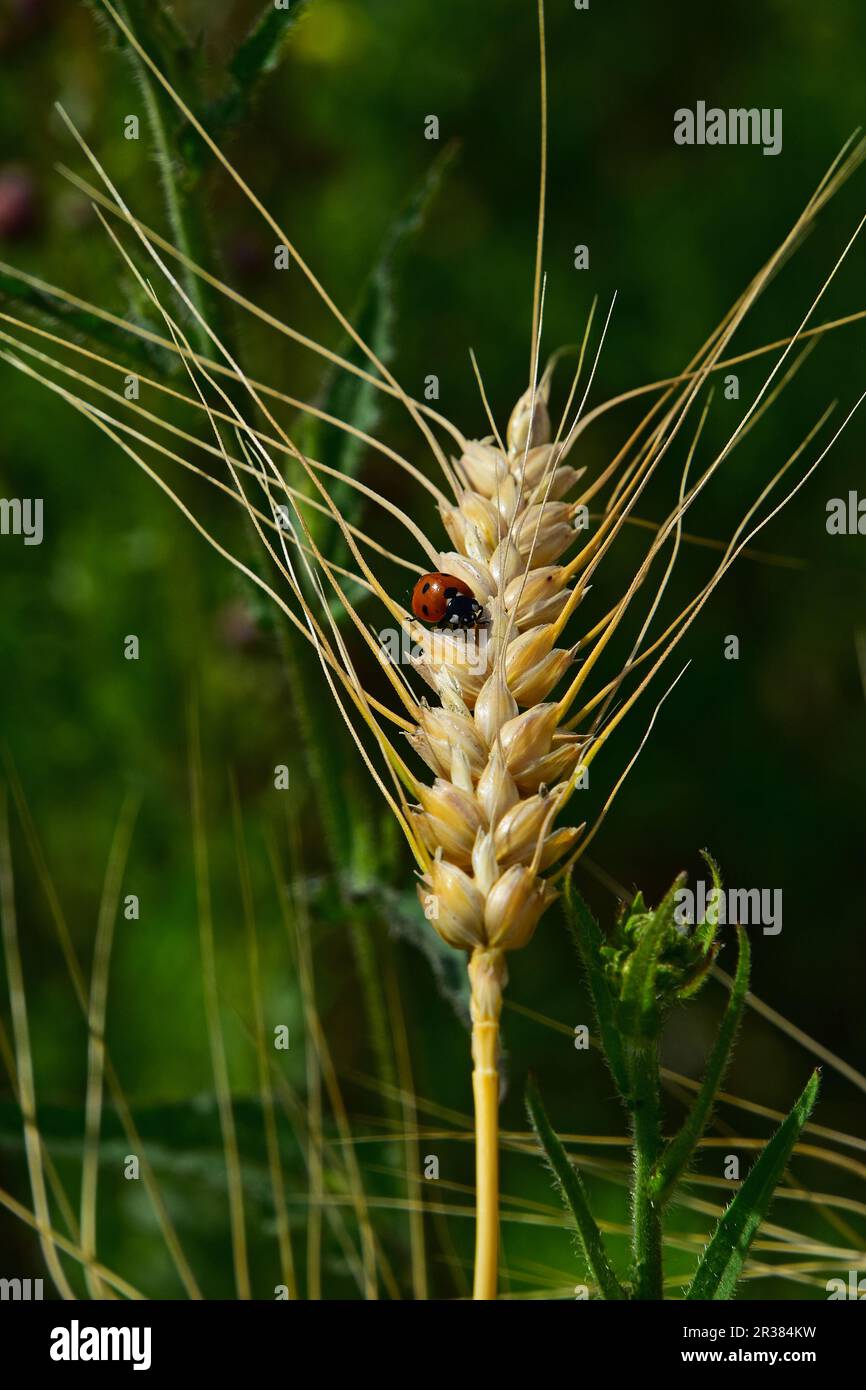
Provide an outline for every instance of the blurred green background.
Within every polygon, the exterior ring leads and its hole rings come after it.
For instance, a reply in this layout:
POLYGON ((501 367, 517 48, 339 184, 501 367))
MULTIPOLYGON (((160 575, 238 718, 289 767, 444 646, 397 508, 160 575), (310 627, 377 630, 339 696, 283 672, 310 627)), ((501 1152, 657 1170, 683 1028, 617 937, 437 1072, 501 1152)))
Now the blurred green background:
MULTIPOLYGON (((61 401, 1 364, 0 496, 45 498, 45 543, 0 538, 0 730, 29 804, 81 962, 88 970, 109 843, 127 790, 142 798, 123 890, 140 896, 140 921, 119 921, 108 1010, 108 1043, 207 1296, 233 1294, 222 1163, 203 1013, 189 802, 187 700, 199 700, 223 1021, 246 1161, 254 1292, 272 1297, 276 1263, 258 1112, 245 950, 228 777, 234 771, 252 860, 268 1025, 288 1023, 294 1044, 279 1063, 294 1094, 305 1094, 304 1027, 296 960, 282 925, 266 846, 271 835, 287 876, 301 872, 310 900, 318 1005, 357 1134, 381 1134, 389 1116, 370 980, 398 980, 418 1096, 466 1114, 470 1106, 468 1040, 417 944, 409 863, 306 654, 244 580, 221 562, 134 464, 61 401), (291 792, 274 791, 274 765, 290 766, 291 792), (125 635, 140 637, 140 660, 123 659, 125 635), (302 841, 292 870, 287 819, 302 841)), ((578 340, 593 296, 618 296, 590 403, 681 369, 783 237, 850 133, 862 123, 866 12, 853 2, 643 6, 574 8, 570 0, 548 0, 550 152, 545 348, 578 340), (676 148, 672 112, 697 102, 783 109, 784 150, 774 159, 755 148, 676 148), (577 243, 590 247, 590 269, 572 268, 577 243)), ((315 0, 247 109, 224 136, 227 153, 347 312, 355 311, 390 229, 446 144, 457 144, 425 219, 393 265, 393 364, 403 386, 418 396, 429 373, 441 380, 439 408, 471 436, 487 431, 467 350, 474 347, 499 422, 527 383, 538 164, 537 34, 534 0, 315 0), (440 118, 440 143, 423 138, 428 114, 440 118)), ((854 1067, 864 1065, 864 691, 855 646, 864 618, 863 537, 826 534, 826 502, 862 485, 864 422, 859 416, 759 544, 802 565, 739 562, 674 658, 669 675, 691 662, 593 848, 592 859, 613 882, 655 898, 709 846, 731 885, 783 889, 783 934, 754 939, 754 991, 854 1067), (726 635, 740 637, 740 660, 723 659, 726 635)), ((4 0, 0 14, 0 259, 127 317, 143 309, 87 201, 53 170, 58 160, 93 178, 52 107, 60 99, 142 220, 169 235, 141 86, 130 63, 84 3, 4 0), (123 139, 127 114, 141 115, 142 139, 123 139)), ((13 850, 37 1083, 46 1136, 71 1192, 76 1193, 87 1044, 39 881, 14 814, 13 850)), ((832 399, 838 423, 866 384, 865 326, 831 333, 713 482, 688 522, 690 531, 723 538, 832 399)), ((342 337, 296 270, 273 270, 274 237, 221 172, 203 168, 193 195, 224 278, 270 313, 335 348, 342 337)), ((514 1010, 505 1019, 509 1074, 503 1125, 525 1128, 520 1091, 528 1068, 539 1075, 555 1125, 570 1133, 624 1133, 602 1062, 514 1010)), ((866 208, 866 172, 844 186, 736 338, 741 352, 794 331, 866 208)), ((145 1200, 120 1175, 124 1144, 106 1115, 99 1253, 155 1297, 179 1294, 145 1200)), ((512 958, 510 1000, 568 1025, 590 1021, 571 945, 554 908, 527 953, 512 958)), ((759 1104, 786 1109, 803 1085, 811 1056, 768 1022, 750 1015, 727 1088, 759 1104)), ((174 15, 197 44, 196 78, 209 104, 231 91, 226 66, 260 8, 256 3, 176 3, 174 15)), ((251 375, 303 399, 321 390, 322 362, 233 309, 224 322, 251 375)), ((431 1289, 447 1295, 464 1288, 471 1223, 429 1220, 431 1289)), ((505 1232, 505 1263, 527 1261, 578 1279, 564 1230, 512 1224, 505 1232)), ((695 1076, 723 995, 717 983, 671 1029, 668 1064, 695 1076)), ((763 382, 772 356, 740 368, 740 402, 715 397, 699 459, 723 442, 763 382)), ((632 405, 601 417, 570 461, 597 471, 626 439, 640 412, 632 405)), ((819 1123, 863 1137, 863 1093, 827 1066, 819 1123)), ((863 248, 856 243, 817 311, 818 322, 866 308, 863 248)), ((647 540, 635 530, 600 572, 585 616, 603 613, 621 592, 647 540)), ((627 722, 594 768, 593 811, 626 763, 652 711, 648 702, 627 722)), ((218 496, 189 489, 169 463, 162 471, 248 562, 252 543, 218 496)), ((1 1185, 30 1203, 13 1103, 3 1082, 1 1185)), ((385 1141, 357 1149, 372 1193, 398 1190, 404 1151, 385 1141)), ((40 1272, 35 1241, 9 1214, 0 1213, 4 1273, 40 1272)), ((299 1147, 287 1130, 283 1142, 297 1260, 302 1264, 305 1180, 299 1147)), ((425 469, 434 467, 410 421, 389 406, 376 430, 425 469)), ((794 1173, 813 1188, 861 1196, 862 1177, 802 1160, 794 1173)), ((382 1237, 402 1292, 409 1293, 406 1218, 385 1212, 382 1237)), ((506 1159, 506 1190, 549 1202, 547 1179, 528 1158, 506 1159)), ((470 1146, 423 1139, 449 1183, 471 1183, 470 1146)), ((677 494, 683 440, 640 507, 661 519, 677 494)), ((374 459, 360 459, 364 474, 435 525, 419 498, 374 459)), ((684 548, 675 592, 684 600, 709 571, 710 551, 684 548)), ((817 1213, 797 1212, 803 1231, 863 1246, 864 1221, 842 1237, 817 1213)), ((824 1297, 822 1286, 759 1279, 753 1296, 824 1297)), ((336 1246, 325 1270, 330 1296, 357 1293, 336 1246)), ((609 1220, 625 1220, 623 1189, 599 1181, 592 1190, 609 1220)), ((617 898, 585 870, 579 884, 604 920, 617 898)), ((767 1135, 767 1121, 725 1108, 722 1118, 744 1135, 767 1135)), ((4 277, 0 312, 18 313, 4 277)), ((721 1172, 717 1149, 701 1171, 721 1172)), ((568 364, 554 394, 562 407, 568 364)))

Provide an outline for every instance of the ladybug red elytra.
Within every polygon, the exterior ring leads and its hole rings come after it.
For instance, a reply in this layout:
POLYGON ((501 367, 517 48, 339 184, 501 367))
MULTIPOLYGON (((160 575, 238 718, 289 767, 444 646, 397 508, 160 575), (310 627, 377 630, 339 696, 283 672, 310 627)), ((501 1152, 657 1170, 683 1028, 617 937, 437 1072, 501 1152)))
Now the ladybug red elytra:
POLYGON ((416 583, 412 597, 412 609, 417 618, 434 625, 452 628, 467 628, 477 625, 483 613, 483 607, 475 598, 469 586, 462 580, 454 576, 436 572, 423 575, 416 583))

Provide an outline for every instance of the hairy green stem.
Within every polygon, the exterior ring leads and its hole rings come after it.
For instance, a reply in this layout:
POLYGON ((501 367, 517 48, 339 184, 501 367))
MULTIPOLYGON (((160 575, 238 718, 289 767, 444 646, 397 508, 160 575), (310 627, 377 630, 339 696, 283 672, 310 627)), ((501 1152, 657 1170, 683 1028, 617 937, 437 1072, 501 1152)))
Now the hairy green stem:
POLYGON ((653 1195, 652 1180, 661 1147, 658 1046, 653 1043, 632 1047, 629 1061, 632 1083, 631 1107, 633 1124, 634 1160, 632 1183, 632 1215, 633 1297, 643 1300, 661 1300, 663 1296, 661 1205, 653 1195))
MULTIPOLYGON (((154 158, 158 170, 174 246, 187 260, 212 270, 216 259, 215 246, 204 214, 200 195, 194 195, 194 180, 179 146, 175 108, 138 54, 131 50, 130 56, 142 96, 152 137, 154 158)), ((187 328, 192 344, 205 358, 213 353, 213 341, 205 324, 233 351, 233 326, 220 298, 201 278, 183 266, 178 273, 178 281, 193 308, 187 328)), ((126 0, 118 7, 124 21, 153 55, 159 55, 162 66, 167 72, 181 59, 160 26, 164 17, 140 0, 126 0)), ((227 392, 239 401, 244 399, 240 389, 232 383, 227 392)), ((194 105, 201 105, 202 95, 197 91, 189 96, 194 105)), ((187 47, 178 30, 174 43, 187 47)))

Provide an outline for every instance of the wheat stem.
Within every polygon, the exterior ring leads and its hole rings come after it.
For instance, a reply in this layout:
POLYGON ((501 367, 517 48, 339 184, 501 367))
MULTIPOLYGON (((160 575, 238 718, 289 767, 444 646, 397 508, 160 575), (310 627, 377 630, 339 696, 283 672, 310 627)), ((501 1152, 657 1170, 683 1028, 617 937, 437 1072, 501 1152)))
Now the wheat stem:
POLYGON ((470 956, 473 1073, 472 1077, 475 1119, 476 1196, 476 1235, 473 1298, 482 1301, 495 1299, 497 1295, 499 1244, 499 1075, 498 1071, 499 1025, 503 987, 507 977, 504 952, 477 947, 470 956))

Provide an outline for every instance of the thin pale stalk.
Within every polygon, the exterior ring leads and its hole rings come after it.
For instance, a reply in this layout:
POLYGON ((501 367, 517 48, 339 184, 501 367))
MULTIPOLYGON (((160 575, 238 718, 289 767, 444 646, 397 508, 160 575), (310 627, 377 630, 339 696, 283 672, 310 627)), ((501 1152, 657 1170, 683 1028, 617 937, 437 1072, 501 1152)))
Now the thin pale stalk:
POLYGON ((487 1020, 473 1024, 472 1045, 475 1062, 472 1077, 475 1117, 476 1217, 476 1233, 473 1296, 474 1300, 493 1300, 497 1297, 499 1242, 499 1143, 498 1127, 499 1077, 496 1062, 498 1039, 498 1022, 487 1020))
MULTIPOLYGON (((81 1189, 81 1248, 88 1262, 95 1261, 99 1151, 106 1057, 105 1032, 109 972, 114 932, 123 878, 137 812, 137 799, 130 796, 124 802, 112 841, 99 911, 88 1013, 88 1071, 85 1110, 85 1137, 81 1189)), ((97 1299, 109 1296, 87 1266, 85 1276, 91 1297, 97 1299)))
POLYGON ((36 1231, 42 1241, 47 1239, 52 1248, 61 1251, 77 1262, 88 1267, 98 1279, 113 1288, 124 1297, 135 1300, 143 1300, 146 1296, 134 1286, 111 1270, 97 1262, 91 1263, 87 1262, 79 1246, 74 1242, 55 1231, 3 1189, 0 1187, 0 1205, 21 1221, 36 1231))
MULTIPOLYGON (((144 1142, 138 1130, 110 1056, 106 1049, 106 1077, 114 1106, 131 1150, 139 1156, 141 1176, 166 1245, 180 1279, 189 1297, 195 1300, 201 1299, 201 1293, 170 1217, 145 1150, 144 1142)), ((7 753, 6 770, 18 814, 33 863, 44 892, 74 993, 82 1014, 87 1018, 87 997, 84 976, 74 948, 69 930, 18 775, 7 753)))
MULTIPOLYGON (((42 1159, 48 1183, 71 1238, 78 1243, 79 1237, 79 1227, 74 1211, 60 1179, 57 1169, 45 1143, 44 1139, 41 1135, 42 1159)), ((12 1044, 1 1017, 0 1020, 0 1054, 9 1079, 10 1087, 16 1103, 20 1106, 20 1094, 17 1082, 17 1072, 12 1044)))
MULTIPOLYGON (((304 1011, 311 1050, 320 1079, 317 1086, 324 1082, 341 1138, 346 1142, 351 1139, 351 1129, 332 1057, 316 1006, 315 983, 308 915, 305 910, 302 918, 296 911, 294 918, 295 944, 301 979, 304 1011)), ((379 1261, 376 1241, 370 1219, 368 1202, 360 1170, 350 1145, 347 1149, 347 1177, 359 1227, 364 1273, 365 1297, 373 1301, 378 1298, 378 1273, 379 1261)), ((290 826, 290 842, 293 846, 293 861, 298 862, 297 828, 290 826)), ((321 1110, 319 1110, 318 1127, 321 1132, 321 1110)), ((321 1091, 317 1105, 321 1106, 321 1091)))
POLYGON ((237 860, 246 937, 251 1000, 253 1005, 253 1027, 268 1164, 274 1208, 276 1232, 282 1280, 291 1299, 297 1299, 298 1294, 288 1217, 272 1087, 268 1065, 259 950, 250 867, 236 780, 232 774, 230 785, 237 860))
MULTIPOLYGON (((389 955, 385 969, 385 985, 399 1081, 399 1089, 407 1179, 411 1196, 412 1175, 417 1175, 420 1167, 420 1155, 417 1140, 414 1136, 417 1120, 411 1057, 406 1023, 394 961, 389 955)), ((416 1302, 428 1299, 427 1265, 425 1245, 423 1183, 419 1189, 419 1199, 411 1208, 409 1221, 413 1292, 416 1302)))
POLYGON ((498 1070, 499 1026, 503 989, 508 977, 503 952, 479 947, 473 951, 469 961, 471 996, 474 1120, 475 1124, 476 1210, 475 1254, 473 1298, 479 1301, 493 1300, 497 1297, 499 1254, 499 1074, 498 1070))
POLYGON ((25 1150, 39 1240, 47 1268, 62 1298, 68 1300, 76 1299, 58 1256, 58 1241, 52 1229, 42 1158, 42 1147, 37 1118, 33 1064, 24 980, 18 935, 6 789, 0 786, 0 909, 19 1088, 19 1099, 24 1125, 25 1150))
POLYGON ((232 1103, 230 1082, 220 1015, 216 969, 208 849, 204 818, 202 765, 197 703, 192 699, 189 714, 190 738, 190 786, 193 828, 193 840, 205 1008, 212 1067, 223 1142, 227 1179, 232 1249, 236 1290, 239 1299, 249 1299, 251 1295, 243 1199, 243 1185, 232 1103))

